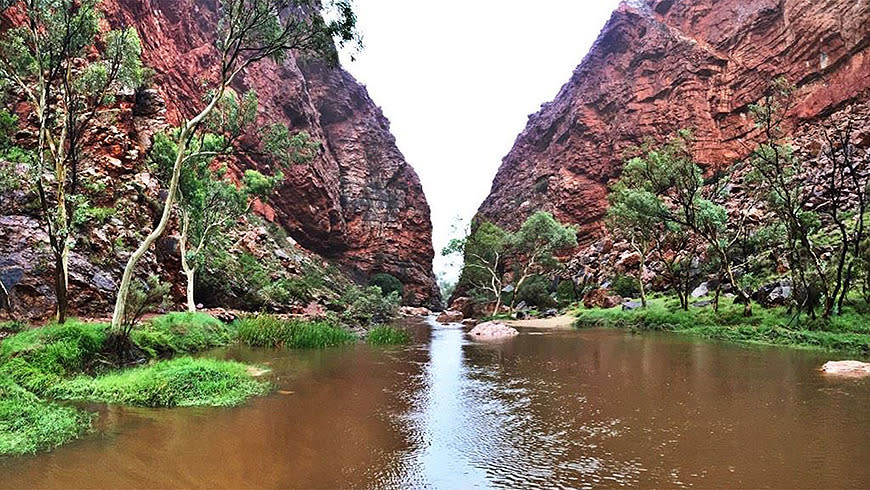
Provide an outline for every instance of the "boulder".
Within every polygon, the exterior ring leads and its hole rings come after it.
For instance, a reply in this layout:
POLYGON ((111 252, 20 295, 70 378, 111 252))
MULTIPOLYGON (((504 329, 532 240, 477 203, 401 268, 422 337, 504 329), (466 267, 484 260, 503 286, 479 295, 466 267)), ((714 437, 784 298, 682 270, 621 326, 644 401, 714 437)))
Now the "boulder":
POLYGON ((475 312, 475 305, 473 300, 469 297, 458 297, 451 303, 449 309, 454 311, 458 311, 462 313, 466 317, 470 317, 474 316, 475 312))
POLYGON ((709 290, 708 283, 702 283, 696 288, 691 292, 691 297, 695 298, 699 298, 709 295, 709 290))
POLYGON ((464 317, 462 313, 457 311, 450 310, 446 310, 437 317, 437 322, 444 324, 454 323, 458 323, 462 321, 464 317))
POLYGON ((399 315, 403 317, 422 317, 429 316, 433 313, 429 309, 422 307, 418 307, 404 306, 399 309, 399 315))
POLYGON ((712 300, 702 300, 704 301, 699 301, 692 303, 692 306, 698 308, 705 308, 710 306, 714 303, 713 302, 712 300))
POLYGON ((792 286, 790 280, 782 280, 767 284, 759 288, 754 294, 754 299, 764 306, 768 307, 785 305, 792 296, 792 286))
POLYGON ((541 314, 541 317, 545 318, 549 318, 557 316, 559 313, 559 311, 555 309, 548 309, 541 314))
POLYGON ((520 333, 515 329, 502 323, 494 322, 487 322, 475 326, 468 334, 473 338, 484 340, 492 340, 516 337, 520 333))
POLYGON ((605 288, 601 288, 588 292, 583 300, 584 306, 588 309, 594 308, 609 309, 617 307, 623 303, 623 299, 610 290, 605 288))
POLYGON ((639 301, 627 301, 622 304, 622 310, 627 311, 632 311, 638 309, 642 307, 642 303, 639 301))
POLYGON ((479 321, 477 319, 471 318, 467 318, 462 320, 462 322, 461 322, 463 326, 468 326, 473 327, 477 325, 478 325, 479 321))
POLYGON ((829 375, 848 377, 863 377, 870 376, 870 363, 861 362, 859 361, 848 360, 846 361, 830 361, 824 364, 821 371, 829 375))

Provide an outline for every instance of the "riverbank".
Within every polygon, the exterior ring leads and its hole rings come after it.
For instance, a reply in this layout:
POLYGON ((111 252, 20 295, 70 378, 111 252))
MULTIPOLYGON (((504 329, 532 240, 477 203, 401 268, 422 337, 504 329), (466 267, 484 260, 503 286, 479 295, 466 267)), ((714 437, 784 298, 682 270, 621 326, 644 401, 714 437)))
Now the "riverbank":
POLYGON ((744 343, 787 346, 799 348, 837 351, 870 358, 870 313, 862 313, 852 308, 831 319, 809 319, 805 314, 798 317, 788 313, 785 308, 766 309, 756 305, 753 317, 743 317, 743 305, 722 305, 718 313, 709 308, 693 308, 688 311, 681 311, 671 298, 650 299, 648 308, 631 310, 613 309, 579 309, 575 311, 576 318, 574 324, 577 328, 600 327, 624 328, 640 331, 666 331, 692 335, 709 339, 744 343))
MULTIPOLYGON (((310 321, 258 315, 226 323, 203 313, 172 313, 155 317, 132 331, 130 349, 134 365, 117 366, 117 353, 110 347, 108 324, 70 321, 64 324, 32 328, 20 324, 4 326, 9 335, 0 342, 0 456, 25 454, 54 448, 80 436, 90 430, 93 414, 76 407, 81 403, 101 403, 145 407, 209 406, 220 407, 240 405, 252 397, 269 393, 271 384, 258 378, 269 370, 234 362, 202 358, 190 358, 190 354, 239 342, 247 345, 289 348, 324 348, 358 341, 357 335, 339 325, 326 321, 310 321)), ((375 344, 403 343, 408 338, 390 327, 378 327, 369 342, 375 344)))

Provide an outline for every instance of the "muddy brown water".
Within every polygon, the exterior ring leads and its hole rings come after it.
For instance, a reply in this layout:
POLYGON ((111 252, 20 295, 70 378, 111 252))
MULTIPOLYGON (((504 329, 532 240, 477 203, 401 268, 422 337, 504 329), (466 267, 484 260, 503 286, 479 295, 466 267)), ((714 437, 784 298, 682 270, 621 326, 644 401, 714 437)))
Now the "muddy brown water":
POLYGON ((363 345, 313 352, 254 350, 238 347, 211 354, 270 366, 277 392, 238 408, 150 410, 115 407, 90 407, 101 411, 95 432, 52 452, 29 457, 0 459, 0 487, 7 488, 528 488, 640 487, 819 488, 870 488, 870 381, 826 379, 817 369, 830 356, 804 351, 713 343, 666 334, 635 335, 615 330, 557 331, 524 330, 518 338, 497 345, 469 342, 461 329, 414 322, 412 347, 374 348, 363 345))

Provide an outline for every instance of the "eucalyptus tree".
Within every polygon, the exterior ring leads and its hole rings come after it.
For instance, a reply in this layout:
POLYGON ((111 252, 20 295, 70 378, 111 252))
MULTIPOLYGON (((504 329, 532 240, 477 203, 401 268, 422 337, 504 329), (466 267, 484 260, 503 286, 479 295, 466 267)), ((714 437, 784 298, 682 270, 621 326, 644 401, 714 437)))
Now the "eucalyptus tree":
POLYGON ((219 19, 215 27, 217 58, 215 80, 205 91, 206 99, 205 106, 192 118, 182 123, 174 137, 177 148, 161 217, 158 223, 130 256, 121 279, 112 320, 113 330, 120 332, 129 291, 136 265, 149 248, 166 230, 177 198, 179 183, 183 168, 192 160, 202 156, 188 150, 190 144, 203 129, 205 121, 220 102, 238 75, 251 66, 267 58, 281 63, 291 50, 320 58, 331 64, 337 64, 338 56, 335 44, 355 41, 358 37, 355 30, 356 18, 349 1, 323 2, 312 0, 221 0, 219 11, 219 19), (323 14, 323 8, 329 11, 323 14))
POLYGON ((559 265, 555 253, 577 247, 577 239, 576 232, 572 227, 561 224, 549 213, 540 211, 533 214, 521 225, 520 229, 511 235, 510 248, 515 280, 513 285, 514 293, 511 303, 511 309, 515 307, 517 295, 523 285, 533 276, 547 274, 559 265))
POLYGON ((65 322, 69 301, 69 254, 75 242, 75 221, 85 197, 80 194, 80 168, 85 151, 84 139, 102 110, 113 102, 115 94, 124 87, 135 88, 141 81, 140 45, 136 30, 129 28, 100 33, 99 23, 98 0, 1 0, 0 5, 2 12, 20 16, 22 22, 0 33, 0 77, 6 85, 16 88, 30 106, 36 120, 37 138, 30 157, 23 161, 29 165, 25 185, 32 187, 38 198, 41 216, 54 258, 55 291, 57 300, 56 321, 65 322))

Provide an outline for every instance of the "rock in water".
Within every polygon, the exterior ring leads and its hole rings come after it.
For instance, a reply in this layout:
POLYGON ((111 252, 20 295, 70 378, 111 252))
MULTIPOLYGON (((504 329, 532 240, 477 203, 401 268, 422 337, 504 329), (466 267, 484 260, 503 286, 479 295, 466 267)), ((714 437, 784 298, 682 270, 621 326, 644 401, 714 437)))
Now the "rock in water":
POLYGON ((462 313, 458 311, 446 310, 439 315, 436 320, 440 323, 445 324, 454 323, 458 323, 462 321, 464 317, 462 313))
POLYGON ((519 332, 515 329, 502 323, 492 322, 488 322, 475 326, 468 334, 473 338, 484 340, 491 340, 509 338, 519 335, 519 332))
POLYGON ((866 363, 858 361, 849 360, 847 361, 830 361, 824 364, 821 370, 826 374, 847 377, 861 377, 870 376, 870 363, 866 363))

